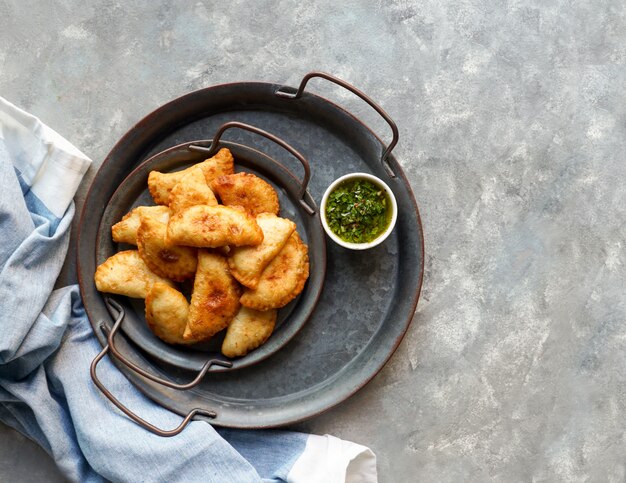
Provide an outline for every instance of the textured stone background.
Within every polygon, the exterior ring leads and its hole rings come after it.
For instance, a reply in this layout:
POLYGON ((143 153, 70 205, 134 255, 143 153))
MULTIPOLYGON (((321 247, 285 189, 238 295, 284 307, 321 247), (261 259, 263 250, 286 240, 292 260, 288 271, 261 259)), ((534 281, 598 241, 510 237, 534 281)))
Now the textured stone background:
MULTIPOLYGON (((41 117, 99 163, 118 138, 144 115, 170 99, 194 89, 228 81, 261 80, 295 85, 305 72, 319 68, 349 80, 380 102, 398 122, 402 138, 395 152, 407 172, 423 216, 427 253, 424 286, 417 313, 407 337, 384 371, 350 401, 298 429, 329 433, 368 445, 378 454, 380 481, 624 481, 626 477, 626 304, 625 300, 626 174, 626 8, 623 0, 601 1, 530 0, 316 1, 200 2, 159 0, 152 2, 0 0, 0 95, 41 117)), ((62 481, 44 453, 10 429, 0 425, 0 481, 62 481)), ((320 83, 317 90, 341 102, 384 133, 384 126, 359 102, 320 83)), ((62 281, 72 281, 71 265, 62 281)))

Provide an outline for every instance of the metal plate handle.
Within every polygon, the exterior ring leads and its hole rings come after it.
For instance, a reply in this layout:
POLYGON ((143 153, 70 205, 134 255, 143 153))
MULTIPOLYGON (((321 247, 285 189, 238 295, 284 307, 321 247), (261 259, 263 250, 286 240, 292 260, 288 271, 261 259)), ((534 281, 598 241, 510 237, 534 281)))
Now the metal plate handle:
POLYGON ((315 71, 306 74, 302 80, 298 89, 294 92, 293 88, 286 86, 279 88, 275 94, 279 97, 287 99, 297 99, 301 97, 309 80, 316 77, 322 78, 327 80, 346 89, 359 97, 374 109, 389 125, 392 131, 392 140, 383 152, 381 158, 381 162, 389 176, 393 178, 396 176, 388 160, 389 155, 398 142, 399 136, 398 128, 395 123, 387 113, 375 102, 368 96, 360 90, 343 80, 324 72, 315 71))
POLYGON ((152 381, 170 388, 180 390, 187 390, 192 388, 199 384, 209 369, 214 365, 218 365, 224 367, 232 367, 232 362, 218 359, 213 359, 207 360, 197 375, 191 382, 184 384, 178 384, 151 374, 135 364, 126 359, 117 349, 114 342, 114 338, 119 329, 124 316, 124 308, 117 302, 109 297, 105 297, 105 304, 112 317, 116 320, 121 316, 120 324, 114 324, 113 328, 109 330, 105 323, 101 323, 100 328, 107 336, 107 342, 110 350, 117 359, 133 371, 152 381))
POLYGON ((209 147, 197 145, 190 145, 189 150, 206 153, 207 156, 212 156, 218 152, 220 139, 226 130, 232 128, 237 128, 251 132, 262 136, 270 140, 279 145, 292 154, 302 165, 304 169, 304 175, 298 195, 299 202, 309 215, 314 215, 316 212, 316 206, 308 203, 305 199, 306 190, 310 179, 310 169, 309 164, 302 154, 282 139, 268 132, 254 126, 239 122, 234 121, 226 123, 219 127, 209 147))
MULTIPOLYGON (((119 409, 131 419, 144 428, 157 435, 164 437, 170 437, 179 434, 195 416, 200 415, 209 418, 215 418, 217 414, 213 411, 196 408, 190 411, 183 420, 179 426, 171 430, 164 430, 157 427, 143 419, 122 404, 104 385, 97 375, 97 365, 114 346, 112 344, 113 338, 119 329, 126 313, 119 304, 111 299, 106 298, 105 301, 110 311, 114 308, 117 313, 112 330, 106 324, 102 323, 99 327, 107 337, 108 343, 93 360, 90 367, 90 372, 93 382, 103 394, 119 409)), ((190 383, 185 385, 178 385, 156 377, 139 368, 122 357, 120 361, 149 379, 173 388, 184 389, 197 385, 206 372, 213 364, 218 363, 221 365, 229 364, 225 361, 220 361, 212 360, 208 361, 196 379, 190 383)), ((116 358, 122 354, 115 350, 116 358)))

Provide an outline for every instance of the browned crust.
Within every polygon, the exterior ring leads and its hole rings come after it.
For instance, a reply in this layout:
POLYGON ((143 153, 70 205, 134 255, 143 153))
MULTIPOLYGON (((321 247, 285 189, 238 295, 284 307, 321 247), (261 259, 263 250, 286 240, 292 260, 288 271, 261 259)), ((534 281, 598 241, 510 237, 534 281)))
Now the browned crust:
POLYGON ((167 285, 157 282, 152 287, 148 293, 145 300, 145 314, 147 323, 152 332, 163 341, 172 344, 187 344, 195 342, 182 339, 188 316, 189 305, 183 294, 177 290, 167 285), (167 301, 167 306, 163 306, 164 301, 167 301), (159 305, 158 310, 155 304, 159 305))
POLYGON ((273 187, 267 182, 261 178, 251 173, 242 172, 235 174, 220 176, 211 183, 211 187, 218 195, 223 204, 229 206, 241 206, 254 216, 266 212, 278 215, 280 208, 278 196, 273 187))
POLYGON ((197 266, 197 250, 190 247, 169 245, 166 241, 166 225, 149 217, 143 217, 137 235, 137 245, 139 254, 151 271, 163 277, 179 282, 183 281, 194 276, 197 266))
POLYGON ((309 266, 308 247, 302 241, 297 232, 294 232, 287 243, 276 257, 267 267, 261 276, 261 280, 256 290, 246 289, 240 299, 243 306, 262 311, 285 306, 302 291, 309 275, 309 266), (294 275, 294 280, 285 282, 290 286, 281 287, 280 282, 281 274, 287 273, 290 269, 294 275))
POLYGON ((98 266, 94 275, 94 281, 97 289, 102 292, 113 293, 134 298, 145 298, 152 285, 157 282, 161 282, 170 285, 174 285, 171 281, 161 277, 151 271, 139 255, 137 250, 125 250, 117 253, 108 258, 105 262, 98 266))
POLYGON ((241 294, 241 288, 229 271, 227 263, 224 257, 216 253, 205 250, 198 250, 198 268, 195 279, 187 325, 183 336, 185 340, 207 340, 215 334, 225 328, 235 316, 240 307, 239 298, 241 294))
POLYGON ((190 206, 199 205, 208 205, 212 206, 218 204, 216 197, 209 186, 206 182, 204 174, 200 167, 193 167, 171 190, 169 198, 169 206, 172 212, 175 213, 190 206))
POLYGON ((206 181, 209 186, 213 180, 220 176, 234 173, 234 159, 228 148, 221 148, 215 156, 183 170, 169 173, 161 173, 157 171, 150 171, 148 178, 148 188, 156 204, 168 205, 170 194, 175 185, 179 183, 183 177, 196 167, 202 168, 206 181))
POLYGON ((185 209, 172 216, 167 227, 167 240, 173 244, 206 248, 214 248, 228 245, 236 246, 259 245, 263 239, 263 232, 254 218, 241 208, 237 207, 197 205, 185 209))
POLYGON ((137 243, 137 230, 141 222, 141 218, 142 214, 158 214, 157 217, 169 214, 169 209, 164 206, 139 206, 124 215, 122 219, 111 227, 112 239, 118 243, 126 243, 136 245, 137 243))
POLYGON ((296 224, 291 220, 284 218, 280 218, 271 213, 261 213, 256 218, 257 222, 263 231, 264 237, 262 244, 252 247, 244 247, 234 248, 228 259, 229 266, 232 274, 240 283, 248 288, 254 289, 257 287, 263 271, 276 256, 285 245, 296 228, 296 224), (250 260, 254 262, 253 266, 250 260))
POLYGON ((272 333, 275 326, 277 315, 277 310, 259 311, 242 306, 233 320, 227 329, 226 335, 222 345, 222 353, 228 357, 241 357, 265 343, 272 333))

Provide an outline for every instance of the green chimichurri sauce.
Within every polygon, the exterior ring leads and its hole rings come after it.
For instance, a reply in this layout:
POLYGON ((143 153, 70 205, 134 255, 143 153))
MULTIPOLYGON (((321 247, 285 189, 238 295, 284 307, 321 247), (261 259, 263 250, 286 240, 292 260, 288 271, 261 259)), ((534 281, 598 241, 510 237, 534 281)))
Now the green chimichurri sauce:
POLYGON ((329 227, 338 237, 347 242, 354 243, 367 243, 373 241, 387 229, 391 218, 391 203, 384 189, 366 179, 348 179, 340 184, 328 195, 325 209, 326 219, 329 227))

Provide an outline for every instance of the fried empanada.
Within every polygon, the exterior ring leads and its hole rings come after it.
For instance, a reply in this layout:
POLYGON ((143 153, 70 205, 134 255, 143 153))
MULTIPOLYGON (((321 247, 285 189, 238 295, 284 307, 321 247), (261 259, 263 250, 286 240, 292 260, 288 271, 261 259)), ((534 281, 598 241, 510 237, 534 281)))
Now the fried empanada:
POLYGON ((168 221, 170 212, 169 208, 165 206, 139 206, 132 210, 123 217, 121 221, 111 227, 113 241, 120 243, 137 244, 137 231, 141 222, 141 218, 142 214, 148 214, 166 223, 168 221))
POLYGON ((263 240, 263 232, 254 218, 243 209, 239 207, 196 205, 185 209, 172 216, 167 227, 168 242, 178 245, 215 248, 228 245, 232 246, 259 245, 263 240))
POLYGON ((255 289, 259 282, 263 270, 280 251, 296 228, 295 222, 279 217, 271 213, 262 213, 255 218, 263 233, 263 242, 255 247, 241 247, 233 248, 228 259, 229 266, 232 274, 240 283, 249 288, 255 289))
POLYGON ((240 299, 241 305, 258 310, 265 310, 283 307, 297 296, 303 289, 309 274, 308 246, 302 242, 296 230, 282 249, 264 270, 256 289, 246 289, 240 299))
POLYGON ((202 169, 197 166, 189 170, 172 189, 169 198, 169 207, 173 214, 189 206, 200 205, 208 205, 212 206, 218 204, 217 200, 211 189, 207 183, 202 169))
POLYGON ((157 282, 152 287, 147 294, 145 301, 145 313, 147 324, 154 334, 165 342, 173 344, 189 344, 195 342, 192 340, 184 340, 183 335, 187 322, 189 310, 189 304, 183 294, 177 290, 163 283, 157 282))
POLYGON ((149 268, 156 274, 179 282, 192 277, 195 273, 197 265, 197 250, 191 247, 170 245, 166 240, 167 225, 150 215, 143 215, 137 234, 137 244, 139 254, 149 268))
POLYGON ((221 255, 204 250, 198 250, 198 267, 195 278, 187 324, 183 336, 185 340, 203 341, 208 339, 221 330, 228 326, 240 308, 239 298, 241 294, 241 288, 229 272, 228 265, 225 258, 221 255))
POLYGON ((277 310, 259 311, 242 306, 233 320, 228 327, 225 338, 222 345, 222 353, 228 357, 240 357, 255 349, 265 342, 271 334, 274 328, 277 316, 277 310))
POLYGON ((230 151, 226 148, 221 148, 215 156, 184 170, 170 173, 163 173, 156 171, 150 171, 148 179, 148 184, 149 190, 155 202, 161 205, 168 205, 171 191, 189 171, 197 167, 201 168, 205 176, 205 180, 209 186, 213 180, 221 176, 234 173, 234 160, 230 151))
POLYGON ((217 177, 211 184, 211 188, 218 194, 222 204, 230 206, 241 206, 254 216, 261 213, 267 212, 278 215, 280 209, 278 195, 271 185, 264 180, 253 174, 242 172, 240 173, 217 177))
POLYGON ((98 291, 123 295, 134 298, 145 298, 154 283, 159 282, 172 286, 172 282, 153 273, 144 262, 136 250, 128 250, 119 252, 108 258, 105 262, 98 266, 94 276, 96 287, 98 291))

